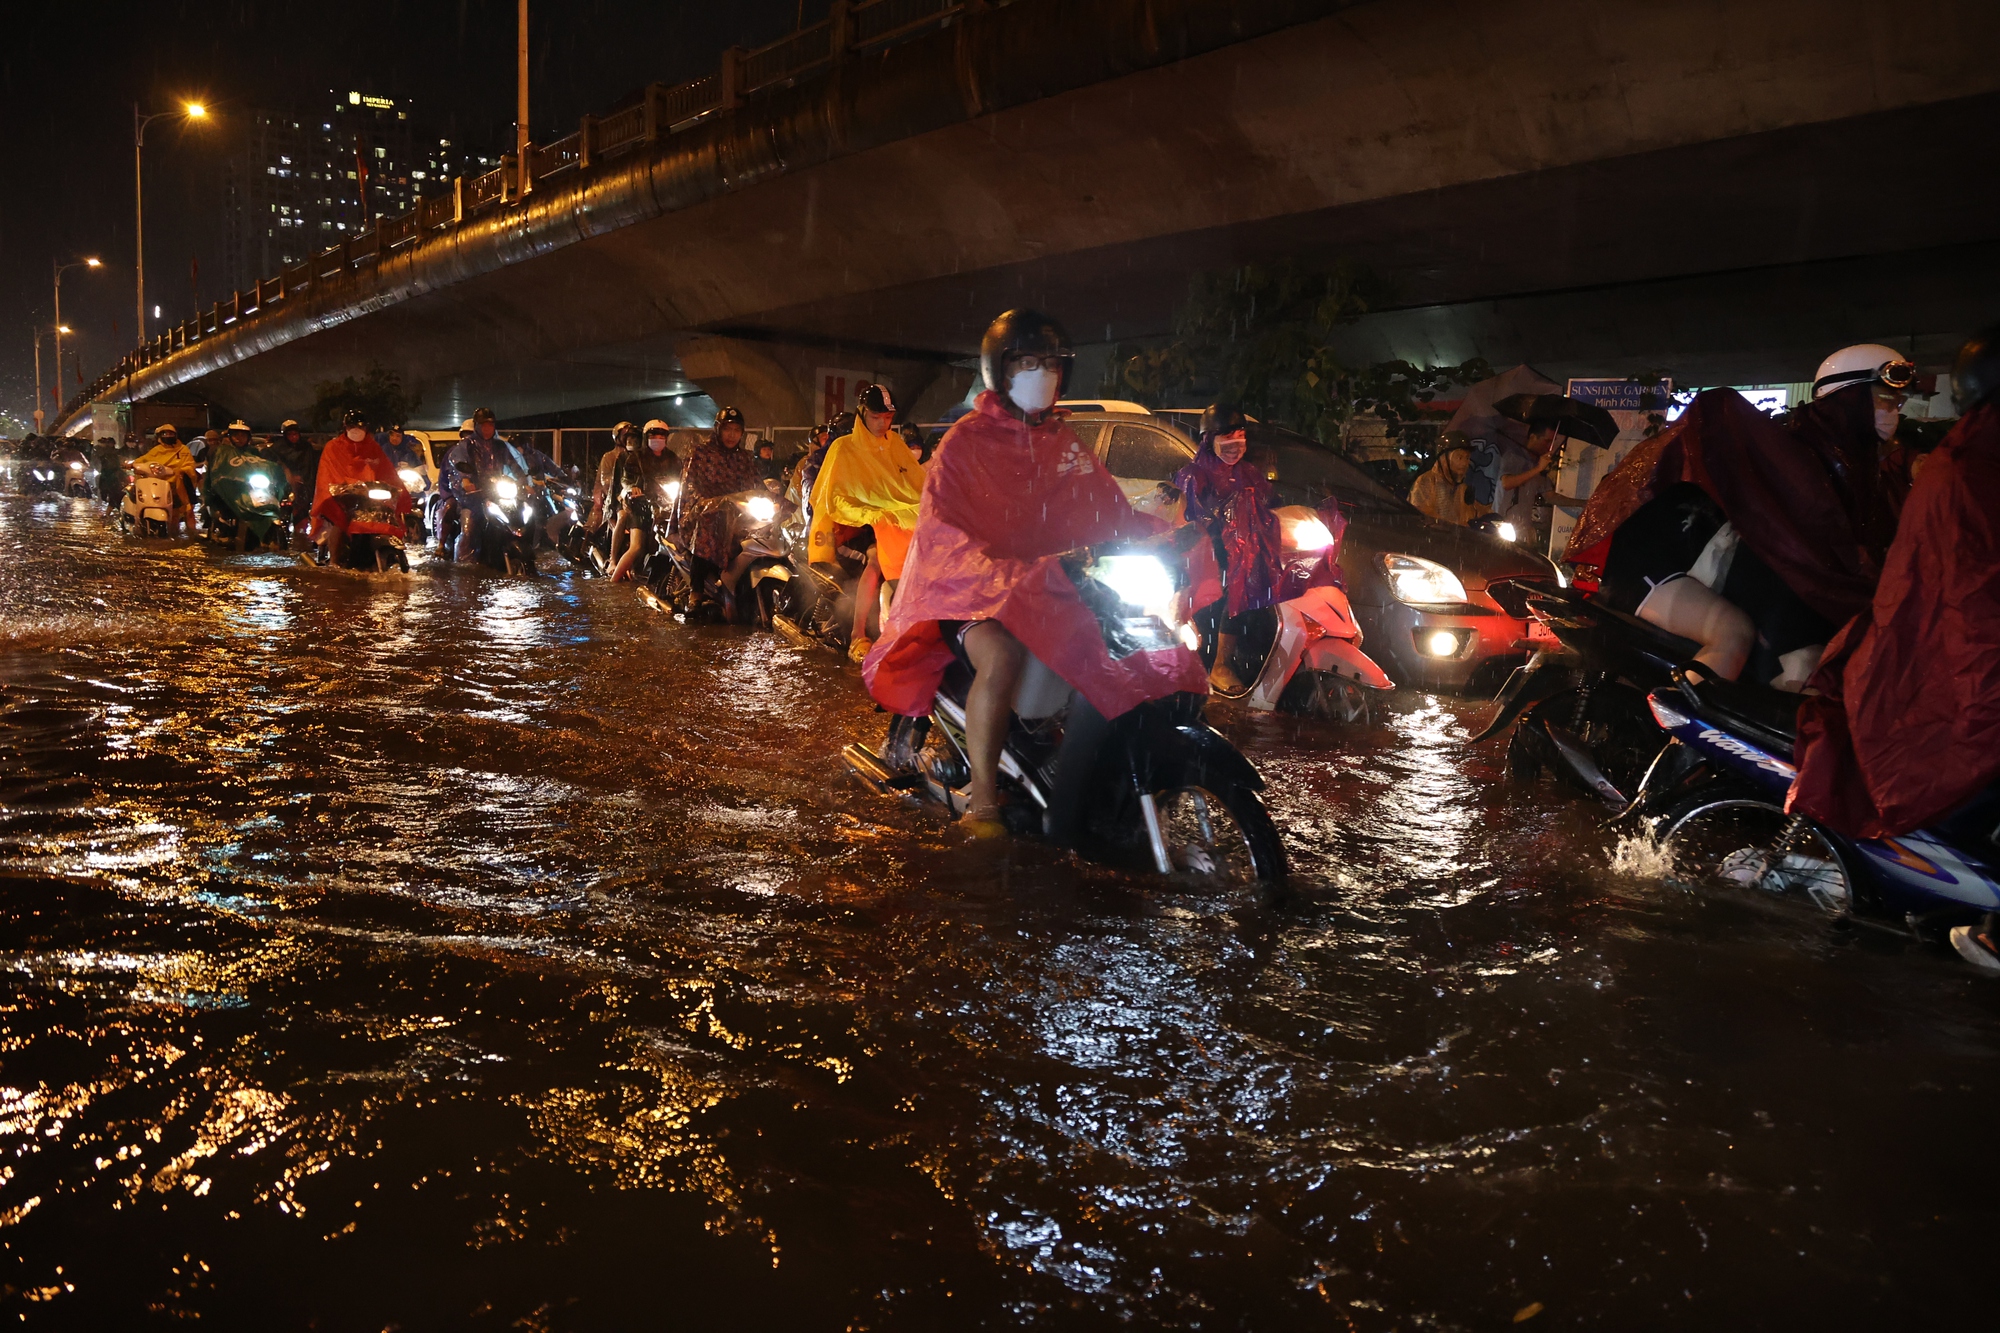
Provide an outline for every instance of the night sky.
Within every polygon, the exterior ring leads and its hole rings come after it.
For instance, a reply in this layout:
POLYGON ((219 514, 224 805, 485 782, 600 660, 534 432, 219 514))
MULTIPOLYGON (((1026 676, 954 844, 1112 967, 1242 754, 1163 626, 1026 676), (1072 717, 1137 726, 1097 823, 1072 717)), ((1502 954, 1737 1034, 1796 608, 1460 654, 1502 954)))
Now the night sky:
MULTIPOLYGON (((99 255, 106 268, 69 270, 63 280, 66 399, 78 388, 74 348, 87 381, 134 343, 132 103, 154 112, 199 99, 212 113, 205 127, 161 119, 148 127, 145 146, 147 301, 174 323, 230 293, 221 205, 225 163, 246 110, 350 88, 417 101, 421 120, 478 152, 511 147, 514 115, 515 0, 315 0, 238 0, 228 3, 165 0, 143 5, 75 3, 11 7, 0 52, 0 92, 8 109, 9 131, 0 144, 7 187, 0 213, 0 412, 26 420, 34 407, 31 328, 52 322, 51 262, 99 255)), ((724 46, 765 44, 793 29, 801 0, 531 0, 531 123, 537 143, 569 134, 582 114, 607 108, 650 81, 676 82, 712 70, 724 46)), ((805 0, 805 20, 823 18, 826 0, 805 0)), ((52 375, 51 351, 44 342, 44 382, 52 375)))

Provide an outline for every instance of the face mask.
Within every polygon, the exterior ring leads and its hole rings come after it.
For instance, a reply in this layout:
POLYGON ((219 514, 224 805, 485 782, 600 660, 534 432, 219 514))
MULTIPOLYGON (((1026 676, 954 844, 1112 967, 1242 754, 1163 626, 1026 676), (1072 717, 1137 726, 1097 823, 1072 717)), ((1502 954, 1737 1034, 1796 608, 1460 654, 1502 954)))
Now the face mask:
POLYGON ((1031 415, 1046 411, 1056 400, 1059 387, 1059 376, 1055 371, 1044 368, 1015 372, 1007 394, 1018 408, 1031 415))
POLYGON ((1878 404, 1874 409, 1875 427, 1879 439, 1886 442, 1894 437, 1900 421, 1900 410, 1895 407, 1886 407, 1878 404))
POLYGON ((346 432, 347 438, 352 442, 359 442, 364 436, 366 432, 361 428, 349 428, 346 432))
POLYGON ((663 453, 666 449, 668 443, 666 439, 657 437, 648 440, 648 446, 653 453, 657 455, 663 453))

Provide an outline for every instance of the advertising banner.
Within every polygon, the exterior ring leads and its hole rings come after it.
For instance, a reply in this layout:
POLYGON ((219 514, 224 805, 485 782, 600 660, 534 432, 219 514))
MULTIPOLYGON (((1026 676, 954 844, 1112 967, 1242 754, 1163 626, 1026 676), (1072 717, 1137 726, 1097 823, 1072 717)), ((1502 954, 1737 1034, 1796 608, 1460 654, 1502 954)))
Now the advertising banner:
MULTIPOLYGON (((1588 499, 1598 482, 1621 461, 1629 450, 1653 429, 1655 416, 1663 419, 1671 403, 1672 380, 1663 379, 1648 383, 1628 378, 1572 379, 1567 382, 1566 396, 1607 409, 1619 424, 1619 433, 1608 449, 1573 440, 1563 440, 1562 465, 1556 474, 1557 493, 1580 500, 1588 499)), ((1552 515, 1550 557, 1559 559, 1581 511, 1581 506, 1558 505, 1552 515)))

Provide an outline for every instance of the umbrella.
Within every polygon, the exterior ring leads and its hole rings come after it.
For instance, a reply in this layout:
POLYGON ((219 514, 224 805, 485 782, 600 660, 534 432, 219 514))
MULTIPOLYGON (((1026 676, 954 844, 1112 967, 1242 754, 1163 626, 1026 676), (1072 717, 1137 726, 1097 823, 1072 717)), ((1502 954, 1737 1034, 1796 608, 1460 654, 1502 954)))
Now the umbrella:
POLYGON ((1557 394, 1523 394, 1503 398, 1494 404, 1495 410, 1504 417, 1536 427, 1553 426, 1561 434, 1601 447, 1608 447, 1619 433, 1619 424, 1605 408, 1557 394))

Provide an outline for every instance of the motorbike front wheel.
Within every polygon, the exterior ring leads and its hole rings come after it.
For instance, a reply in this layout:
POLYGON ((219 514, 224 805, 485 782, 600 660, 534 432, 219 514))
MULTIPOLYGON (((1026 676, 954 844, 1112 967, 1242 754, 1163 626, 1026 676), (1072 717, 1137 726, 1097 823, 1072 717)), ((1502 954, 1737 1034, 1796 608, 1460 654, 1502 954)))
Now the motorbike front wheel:
POLYGON ((1336 672, 1299 670, 1287 685, 1278 706, 1286 711, 1337 722, 1372 722, 1372 691, 1356 682, 1344 678, 1336 672))
POLYGON ((1275 884, 1283 880, 1287 867, 1282 841, 1256 790, 1212 777, 1205 782, 1174 786, 1155 794, 1156 809, 1167 854, 1176 874, 1222 885, 1275 884))
POLYGON ((1838 844, 1813 822, 1788 815, 1779 804, 1747 793, 1712 791, 1693 795, 1670 809, 1656 825, 1656 837, 1671 859, 1668 880, 1695 889, 1750 888, 1813 905, 1831 916, 1845 916, 1854 909, 1858 896, 1852 869, 1838 844))

